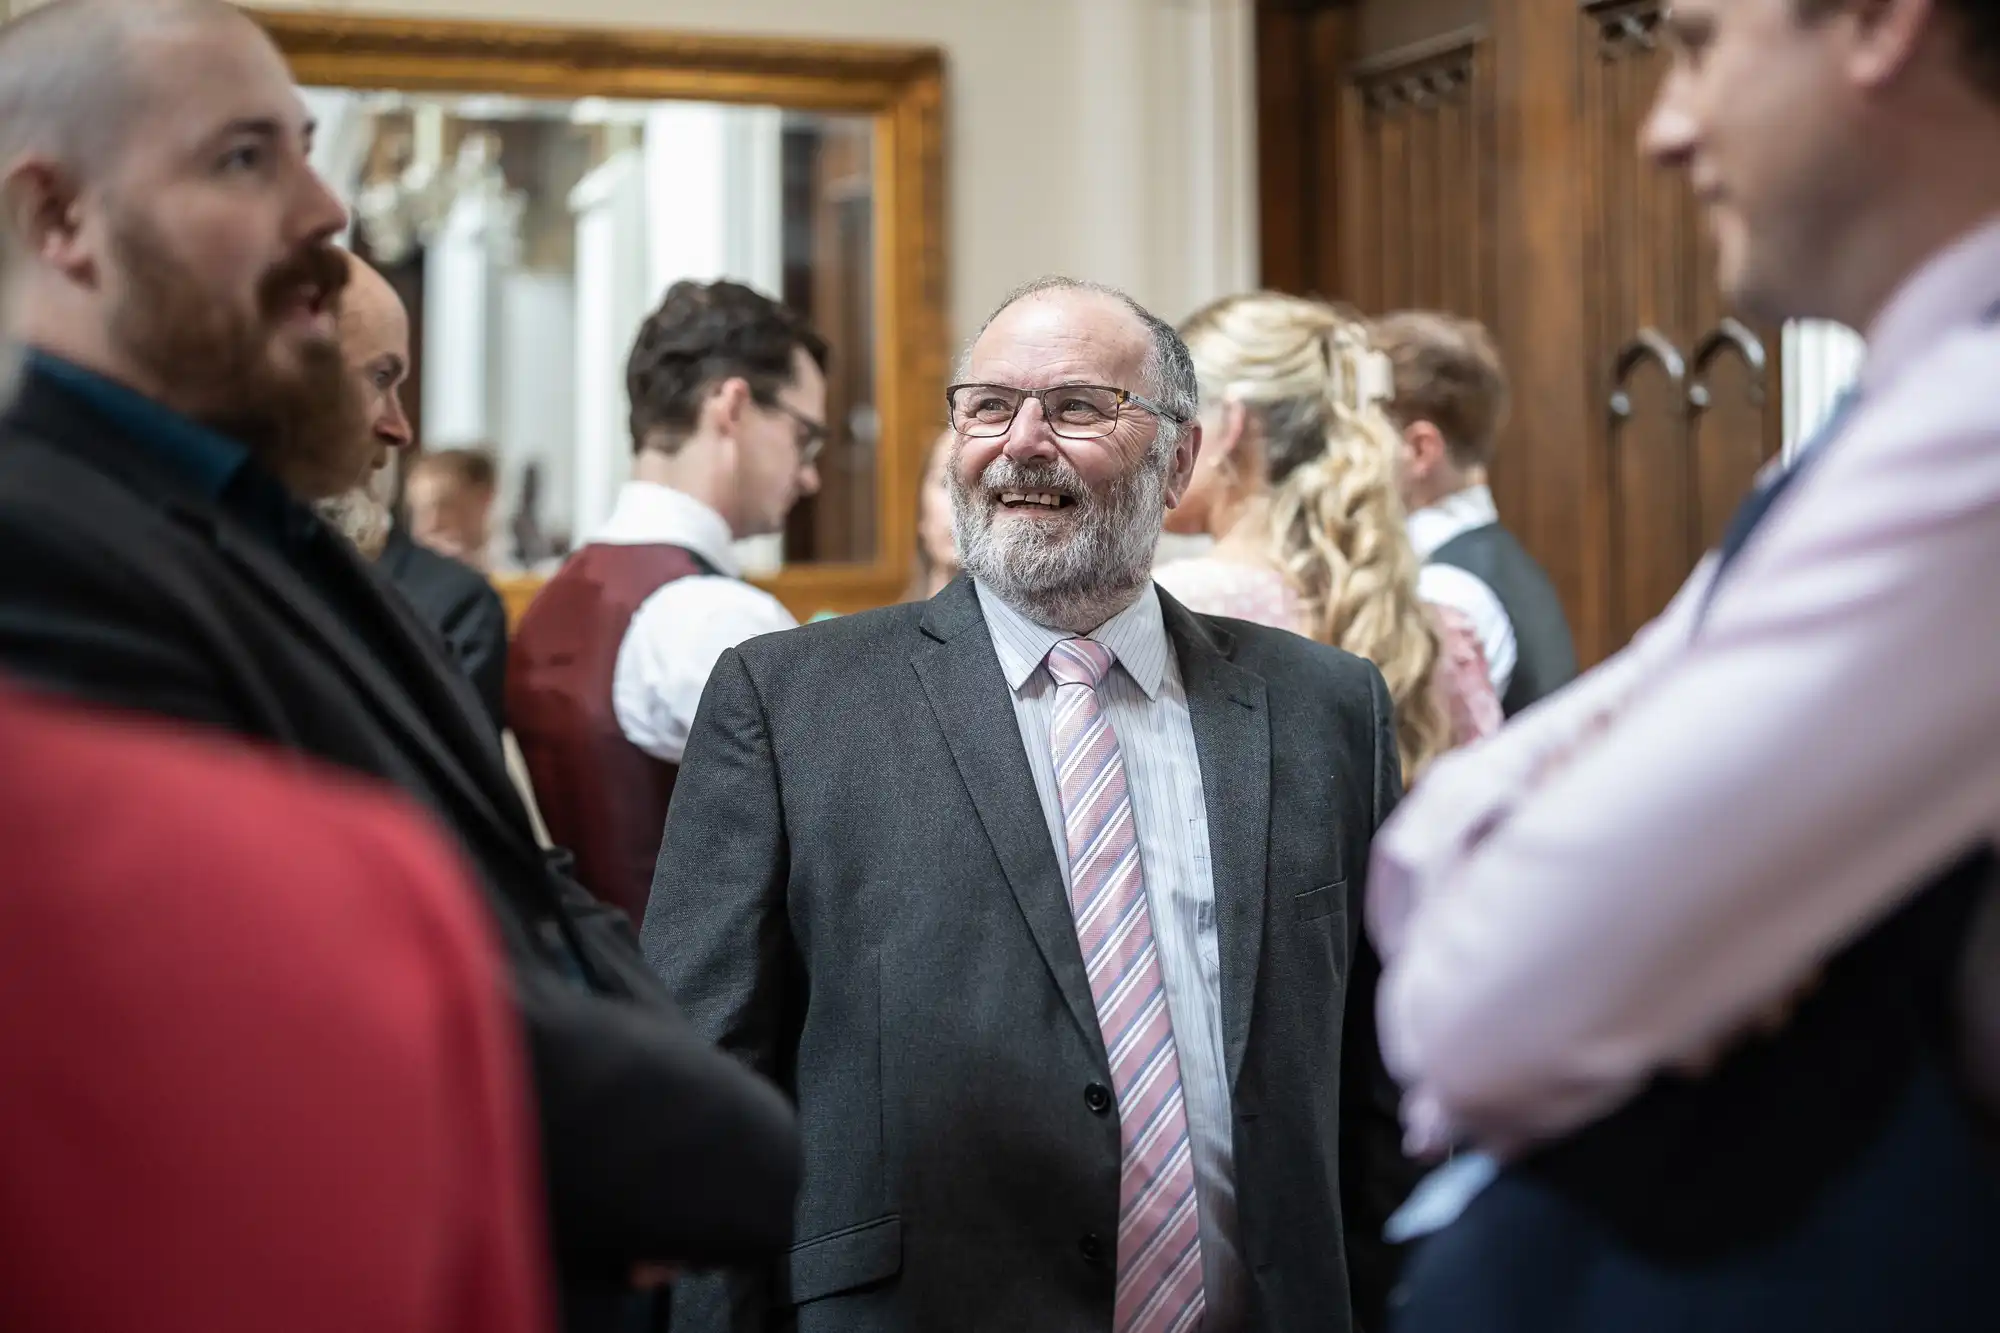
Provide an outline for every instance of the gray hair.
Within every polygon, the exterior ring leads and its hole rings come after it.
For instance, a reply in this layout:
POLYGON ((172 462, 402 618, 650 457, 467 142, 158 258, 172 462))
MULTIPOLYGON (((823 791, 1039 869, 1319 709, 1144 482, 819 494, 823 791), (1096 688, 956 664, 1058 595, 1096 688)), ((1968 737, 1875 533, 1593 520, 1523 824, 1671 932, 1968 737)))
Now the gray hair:
POLYGON ((1172 452, 1199 412, 1199 389, 1191 353, 1174 326, 1151 312, 1126 292, 1105 284, 1060 276, 1045 276, 1016 288, 987 315, 960 358, 954 379, 966 379, 972 347, 1000 316, 1021 301, 1044 293, 1083 292, 1116 301, 1135 317, 1148 334, 1151 347, 1142 371, 1146 391, 1169 414, 1161 419, 1154 446, 1155 459, 1165 460, 1172 452))

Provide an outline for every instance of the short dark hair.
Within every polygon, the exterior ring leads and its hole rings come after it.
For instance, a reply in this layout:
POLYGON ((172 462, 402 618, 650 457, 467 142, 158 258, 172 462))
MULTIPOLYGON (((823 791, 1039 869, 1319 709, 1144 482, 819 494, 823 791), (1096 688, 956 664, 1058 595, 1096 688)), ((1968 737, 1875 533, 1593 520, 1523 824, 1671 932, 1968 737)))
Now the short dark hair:
POLYGON ((1388 357, 1392 368, 1393 398, 1383 408, 1400 431, 1419 421, 1429 421, 1442 435, 1453 462, 1462 467, 1488 465, 1508 407, 1509 385, 1497 347, 1487 329, 1476 320, 1434 311, 1401 311, 1380 318, 1370 327, 1370 340, 1388 357))
MULTIPOLYGON (((1959 25, 1961 40, 1961 65, 1967 76, 1989 99, 2000 101, 2000 0, 1938 0, 1938 10, 1959 25)), ((1810 23, 1847 7, 1851 0, 1795 0, 1796 10, 1804 21, 1810 23)))
POLYGON ((733 378, 744 378, 757 401, 768 403, 795 377, 794 351, 801 350, 824 372, 829 358, 828 344, 798 313, 743 284, 724 280, 711 283, 684 281, 673 284, 637 334, 627 365, 630 426, 635 454, 653 441, 672 453, 694 429, 705 393, 714 385, 733 378))

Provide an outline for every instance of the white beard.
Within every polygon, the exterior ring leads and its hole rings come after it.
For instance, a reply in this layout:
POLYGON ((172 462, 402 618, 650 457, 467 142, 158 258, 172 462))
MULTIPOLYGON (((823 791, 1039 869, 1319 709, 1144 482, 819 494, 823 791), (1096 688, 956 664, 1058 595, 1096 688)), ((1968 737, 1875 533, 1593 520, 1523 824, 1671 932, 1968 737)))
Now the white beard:
POLYGON ((1065 462, 1058 460, 1041 467, 1023 468, 1002 456, 986 468, 975 490, 964 486, 954 468, 950 483, 956 541, 962 569, 1038 625, 1085 634, 1129 606, 1148 582, 1164 521, 1165 471, 1149 456, 1129 475, 1110 484, 1100 496, 1065 462), (1050 490, 1071 497, 1076 516, 1062 535, 1040 532, 1028 523, 1008 523, 996 531, 991 496, 1009 489, 1050 490))
POLYGON ((392 515, 388 496, 393 478, 392 469, 385 467, 373 473, 367 483, 336 497, 316 502, 314 508, 321 518, 356 546, 367 560, 372 562, 380 557, 392 526, 392 515))

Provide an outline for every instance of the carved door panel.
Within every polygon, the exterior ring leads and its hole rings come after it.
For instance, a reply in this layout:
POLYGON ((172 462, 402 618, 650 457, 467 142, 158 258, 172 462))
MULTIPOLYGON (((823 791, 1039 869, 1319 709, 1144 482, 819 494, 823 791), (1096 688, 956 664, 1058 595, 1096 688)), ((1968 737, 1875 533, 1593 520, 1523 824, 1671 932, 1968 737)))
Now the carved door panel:
POLYGON ((1728 315, 1716 290, 1714 245, 1684 177, 1642 161, 1635 146, 1668 57, 1655 40, 1661 0, 1598 0, 1579 15, 1584 156, 1591 189, 1587 198, 1585 293, 1604 402, 1590 450, 1602 505, 1593 517, 1608 570, 1604 624, 1614 648, 1661 610, 1721 531, 1760 467, 1777 448, 1779 420, 1763 335, 1728 315))
POLYGON ((1412 307, 1442 309, 1483 318, 1491 316, 1493 183, 1491 80, 1486 45, 1477 29, 1446 36, 1357 65, 1343 82, 1338 200, 1342 220, 1341 295, 1369 313, 1412 307))
POLYGON ((1562 594, 1586 662, 1613 652, 1662 607, 1720 533, 1761 464, 1778 450, 1783 422, 1775 333, 1733 320, 1715 290, 1713 246, 1683 178, 1643 162, 1636 141, 1667 59, 1654 40, 1664 0, 1259 0, 1259 125, 1265 280, 1272 286, 1350 301, 1369 313, 1411 304, 1475 315, 1494 328, 1515 387, 1513 420, 1502 440, 1491 480, 1502 516, 1546 567, 1562 594))

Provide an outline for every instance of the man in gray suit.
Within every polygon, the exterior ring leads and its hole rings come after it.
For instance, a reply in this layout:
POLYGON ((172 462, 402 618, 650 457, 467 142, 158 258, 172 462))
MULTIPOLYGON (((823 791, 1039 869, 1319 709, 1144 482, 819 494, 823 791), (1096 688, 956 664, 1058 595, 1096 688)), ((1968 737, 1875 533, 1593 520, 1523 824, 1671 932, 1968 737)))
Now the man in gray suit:
POLYGON ((1183 495, 1200 442, 1192 364, 1175 331, 1117 292, 1051 280, 1017 293, 986 324, 951 390, 953 499, 964 575, 936 598, 754 640, 722 656, 696 715, 643 930, 646 952, 699 1030, 784 1086, 798 1101, 807 1170, 788 1259, 758 1272, 692 1279, 677 1296, 676 1328, 1134 1333, 1337 1330, 1377 1325, 1394 1272, 1381 1227, 1410 1181, 1374 1036, 1375 960, 1359 929, 1371 834, 1398 800, 1400 781, 1389 696, 1372 664, 1291 634, 1192 614, 1154 587, 1148 571, 1165 513, 1183 495))

